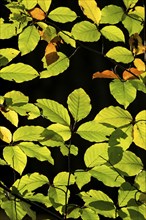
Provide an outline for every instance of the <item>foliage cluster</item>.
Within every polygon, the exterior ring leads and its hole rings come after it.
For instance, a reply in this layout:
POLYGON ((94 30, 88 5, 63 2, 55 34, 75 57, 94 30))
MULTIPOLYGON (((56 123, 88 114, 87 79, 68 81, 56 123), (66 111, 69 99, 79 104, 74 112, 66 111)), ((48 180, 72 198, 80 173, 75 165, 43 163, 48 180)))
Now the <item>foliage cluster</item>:
POLYGON ((39 205, 57 219, 69 219, 98 220, 102 217, 115 219, 119 217, 125 220, 146 219, 146 187, 145 183, 146 173, 142 160, 128 148, 134 143, 136 147, 146 150, 146 109, 142 109, 134 119, 127 108, 136 98, 137 92, 146 93, 146 67, 141 57, 145 50, 140 35, 144 27, 144 7, 140 5, 138 0, 122 0, 122 6, 107 3, 102 9, 95 0, 78 0, 78 5, 84 16, 79 16, 69 7, 61 6, 54 9, 52 5, 52 0, 16 0, 18 1, 8 0, 5 3, 10 12, 6 22, 2 17, 0 21, 0 40, 10 39, 17 36, 18 42, 18 48, 6 48, 0 49, 0 78, 20 84, 38 78, 47 78, 56 76, 64 72, 70 66, 70 58, 59 50, 59 44, 67 44, 74 49, 73 56, 79 47, 87 47, 86 42, 94 43, 100 40, 103 42, 102 51, 90 49, 111 61, 115 66, 114 71, 99 72, 94 74, 92 78, 113 78, 109 84, 110 92, 117 102, 117 106, 109 106, 104 108, 90 121, 85 121, 92 108, 90 97, 83 88, 76 89, 68 95, 66 107, 54 100, 45 98, 37 99, 35 103, 30 103, 29 97, 17 90, 9 91, 0 97, 0 106, 1 114, 16 128, 13 134, 9 128, 0 125, 0 138, 3 143, 3 156, 0 160, 0 166, 10 166, 15 173, 19 174, 19 178, 15 180, 10 188, 0 181, 0 206, 11 220, 22 220, 26 215, 35 220, 37 214, 31 209, 32 205, 39 205), (53 166, 55 161, 51 153, 53 147, 58 147, 64 158, 68 160, 68 169, 58 173, 51 182, 48 177, 38 172, 23 174, 28 158, 35 158, 39 161, 46 161, 53 166), (21 57, 33 51, 41 40, 48 42, 42 58, 43 70, 39 72, 29 65, 22 62, 17 63, 13 62, 17 56, 21 57), (72 170, 71 158, 78 156, 78 147, 74 145, 72 140, 75 135, 90 142, 90 146, 85 150, 84 159, 85 169, 72 170), (84 190, 84 186, 88 185, 93 178, 101 182, 108 188, 115 188, 118 192, 117 201, 113 201, 105 192, 97 189, 84 190), (36 125, 19 126, 19 120, 22 116, 30 120, 34 120, 40 117, 47 119, 52 124, 47 127, 36 125), (73 193, 72 186, 78 187, 78 195, 83 204, 70 204, 70 199, 73 193), (107 51, 104 47, 104 38, 115 45, 107 51), (38 191, 44 184, 48 187, 45 195, 38 191), (118 73, 118 68, 123 70, 123 79, 118 73), (70 30, 66 30, 64 24, 69 24, 70 30), (133 177, 133 182, 128 180, 133 177), (126 41, 128 35, 129 43, 126 41))

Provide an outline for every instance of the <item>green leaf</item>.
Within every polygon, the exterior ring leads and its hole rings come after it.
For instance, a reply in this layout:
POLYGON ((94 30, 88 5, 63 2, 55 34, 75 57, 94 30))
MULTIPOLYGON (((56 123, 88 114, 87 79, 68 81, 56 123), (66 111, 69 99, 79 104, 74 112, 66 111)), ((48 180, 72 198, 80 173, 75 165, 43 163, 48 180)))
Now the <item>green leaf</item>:
POLYGON ((61 125, 63 124, 55 123, 57 124, 52 124, 46 129, 49 129, 55 132, 60 135, 63 139, 65 141, 69 140, 71 137, 71 131, 69 126, 61 125))
POLYGON ((21 50, 21 55, 24 55, 34 50, 36 47, 40 39, 40 36, 38 31, 36 27, 32 25, 27 27, 26 27, 23 32, 19 35, 18 41, 18 45, 20 52, 21 50))
POLYGON ((70 185, 74 184, 75 180, 75 178, 73 174, 69 174, 68 172, 61 172, 57 174, 54 178, 53 182, 54 186, 67 186, 69 184, 70 185), (69 182, 68 184, 68 180, 70 180, 69 182))
POLYGON ((84 208, 82 209, 81 210, 81 214, 82 212, 81 216, 82 220, 91 220, 89 219, 95 220, 99 220, 99 217, 96 212, 89 208, 84 208))
POLYGON ((36 144, 35 144, 32 142, 21 142, 21 143, 17 145, 28 157, 35 158, 33 157, 37 158, 40 161, 47 161, 51 163, 52 164, 54 164, 54 160, 53 159, 51 156, 51 154, 50 150, 46 147, 41 147, 40 145, 36 144))
POLYGON ((70 119, 67 109, 61 104, 55 101, 47 99, 37 99, 37 106, 43 110, 43 113, 42 111, 43 116, 50 120, 50 121, 59 123, 63 125, 68 126, 70 125, 70 119))
POLYGON ((121 108, 117 106, 116 107, 114 106, 110 106, 108 107, 107 107, 101 110, 96 116, 94 120, 95 121, 99 123, 100 123, 104 124, 108 126, 108 124, 111 125, 115 127, 119 127, 130 124, 132 121, 133 120, 131 115, 128 111, 121 108))
POLYGON ((139 0, 123 0, 124 3, 127 9, 132 8, 133 8, 138 1, 139 0))
POLYGON ((80 193, 81 197, 84 201, 86 206, 90 208, 91 208, 97 213, 106 217, 113 218, 117 217, 115 216, 116 212, 114 204, 112 200, 106 194, 99 190, 91 190, 87 192, 82 192, 80 193))
POLYGON ((126 109, 129 105, 129 104, 133 102, 136 97, 136 89, 129 81, 125 81, 123 82, 119 80, 116 79, 110 83, 110 91, 113 96, 119 104, 123 105, 125 108, 126 109))
POLYGON ((71 33, 76 40, 78 40, 86 42, 91 42, 98 41, 100 39, 100 35, 101 35, 96 26, 96 25, 88 21, 82 21, 80 22, 75 24, 72 29, 71 33))
MULTIPOLYGON (((7 164, 4 160, 0 158, 0 165, 7 165, 7 164)), ((0 196, 1 196, 1 195, 0 194, 0 196)))
POLYGON ((70 146, 62 145, 60 146, 60 150, 64 157, 65 156, 69 156, 67 155, 71 154, 75 156, 79 155, 78 154, 78 147, 77 147, 73 145, 70 146))
POLYGON ((109 50, 106 54, 107 57, 116 61, 117 62, 125 63, 129 63, 133 61, 134 59, 134 57, 131 51, 126 48, 119 46, 117 46, 109 50))
POLYGON ((110 167, 109 167, 105 165, 100 165, 102 166, 97 166, 93 168, 90 170, 89 171, 89 172, 92 176, 98 180, 103 182, 106 186, 115 187, 119 187, 124 181, 124 180, 120 175, 119 177, 119 173, 110 167))
POLYGON ((89 147, 86 151, 84 155, 84 160, 86 167, 91 168, 97 166, 99 166, 106 163, 108 160, 108 144, 106 143, 98 143, 100 144, 95 144, 89 147))
POLYGON ((127 206, 127 205, 129 201, 130 200, 135 198, 135 195, 137 191, 135 187, 133 186, 128 182, 124 182, 121 186, 119 190, 118 191, 118 203, 119 207, 127 206))
POLYGON ((138 185, 139 190, 143 191, 141 192, 146 192, 146 183, 145 185, 146 177, 146 171, 144 170, 143 170, 136 176, 135 181, 136 185, 138 185))
POLYGON ((118 146, 122 148, 124 151, 128 149, 130 146, 133 140, 133 127, 130 123, 129 125, 126 125, 120 128, 115 129, 111 135, 109 139, 109 144, 112 148, 114 146, 118 147, 118 146))
POLYGON ((0 126, 0 139, 5 142, 7 143, 11 143, 12 139, 12 135, 10 130, 3 126, 0 126))
POLYGON ((26 195, 25 193, 25 198, 30 200, 31 201, 40 203, 44 204, 47 208, 51 207, 52 205, 49 199, 49 197, 44 195, 40 193, 34 194, 27 193, 26 195))
POLYGON ((8 106, 14 105, 19 103, 20 105, 20 103, 23 104, 28 102, 29 100, 28 96, 25 96, 22 92, 13 90, 14 91, 7 92, 4 96, 7 107, 8 106))
POLYGON ((12 64, 8 66, 1 69, 0 72, 0 77, 6 80, 18 82, 16 83, 22 83, 22 82, 31 80, 35 78, 39 75, 35 69, 29 65, 21 63, 16 63, 18 64, 12 64))
POLYGON ((143 165, 141 159, 138 157, 133 153, 129 151, 124 151, 123 154, 122 158, 114 167, 119 170, 125 173, 124 174, 124 175, 129 176, 133 176, 137 174, 143 169, 143 165))
POLYGON ((73 38, 72 34, 70 32, 66 31, 62 30, 64 31, 60 31, 58 34, 63 40, 65 43, 69 44, 73 47, 75 48, 76 46, 76 42, 73 38))
POLYGON ((20 174, 22 174, 23 171, 26 166, 27 162, 27 158, 26 156, 21 149, 17 146, 11 146, 9 147, 5 147, 3 151, 3 156, 6 162, 15 170, 20 174))
POLYGON ((19 26, 15 23, 3 23, 1 24, 0 25, 1 25, 0 30, 1 28, 0 32, 1 31, 0 35, 0 39, 8 39, 12 37, 17 35, 17 26, 19 26))
POLYGON ((58 60, 47 67, 47 70, 42 71, 40 74, 40 78, 49 78, 49 77, 58 75, 66 70, 69 66, 70 62, 69 63, 69 58, 64 54, 60 52, 58 52, 57 55, 59 56, 58 60))
POLYGON ((6 119, 10 121, 13 125, 17 127, 18 126, 18 122, 19 118, 18 120, 18 115, 15 111, 9 110, 7 112, 1 111, 1 112, 6 119))
POLYGON ((87 116, 91 110, 90 98, 82 88, 78 89, 77 89, 72 92, 68 97, 67 103, 68 105, 69 110, 71 113, 76 123, 77 122, 81 120, 87 116))
POLYGON ((79 0, 78 3, 82 10, 84 14, 96 24, 99 24, 99 22, 101 18, 101 13, 100 9, 97 5, 96 1, 94 0, 79 0))
POLYGON ((125 17, 122 22, 122 23, 127 30, 128 30, 129 34, 130 37, 131 35, 137 33, 139 34, 143 28, 142 20, 144 20, 135 12, 136 13, 132 12, 129 12, 127 16, 126 14, 125 17))
POLYGON ((33 104, 29 103, 22 105, 21 104, 17 104, 10 107, 10 109, 14 110, 16 112, 20 115, 23 116, 29 116, 27 117, 28 119, 29 120, 34 119, 40 116, 40 112, 38 108, 38 107, 33 104))
POLYGON ((56 8, 49 13, 48 16, 50 19, 56 22, 65 23, 74 21, 77 17, 76 13, 69 8, 67 7, 60 7, 56 8))
POLYGON ((44 12, 48 12, 49 9, 51 4, 52 0, 37 0, 38 4, 44 12))
POLYGON ((111 41, 117 42, 122 41, 120 42, 125 42, 125 37, 121 29, 113 25, 108 25, 110 26, 106 26, 104 27, 100 30, 102 35, 106 38, 111 41))
POLYGON ((39 141, 41 145, 52 147, 56 147, 64 145, 64 141, 62 137, 60 135, 53 131, 48 129, 45 129, 42 134, 42 135, 44 138, 43 140, 39 141))
POLYGON ((100 23, 114 24, 119 23, 122 19, 124 12, 122 8, 123 7, 121 7, 114 5, 108 5, 104 7, 101 12, 101 18, 100 23))
POLYGON ((89 172, 82 170, 76 170, 74 174, 75 176, 75 181, 79 189, 80 189, 80 191, 83 186, 91 181, 91 176, 89 172))
POLYGON ((13 136, 13 140, 14 142, 21 141, 36 141, 44 139, 43 135, 42 134, 44 130, 44 128, 40 126, 21 126, 23 127, 19 127, 14 133, 13 136))
POLYGON ((42 22, 38 22, 36 23, 40 26, 38 27, 41 27, 43 31, 43 35, 42 39, 48 42, 48 43, 54 38, 57 36, 56 29, 52 26, 45 24, 47 23, 42 22))
POLYGON ((95 121, 88 121, 90 122, 83 123, 78 129, 76 133, 80 135, 83 138, 89 141, 94 142, 99 142, 108 140, 107 136, 108 136, 113 132, 113 128, 109 127, 107 127, 95 121))
MULTIPOLYGON (((66 186, 64 186, 54 187, 50 186, 48 191, 48 195, 51 202, 55 209, 59 211, 62 215, 63 214, 62 211, 62 206, 66 204, 66 193, 65 193, 67 189, 66 186)), ((70 193, 69 189, 68 191, 67 202, 68 202, 69 197, 70 193)))
POLYGON ((21 2, 25 7, 28 11, 29 10, 35 7, 37 3, 37 0, 29 1, 31 0, 22 0, 22 2, 21 2))
POLYGON ((134 127, 134 140, 133 140, 135 144, 141 148, 144 148, 142 149, 146 150, 146 110, 144 110, 140 112, 136 115, 134 127))
POLYGON ((27 213, 22 207, 21 204, 21 202, 16 202, 16 200, 7 200, 3 202, 2 201, 1 208, 4 209, 7 215, 7 217, 8 215, 10 219, 17 220, 22 220, 23 218, 27 213))
POLYGON ((35 173, 29 174, 27 174, 21 177, 21 179, 17 179, 13 185, 12 187, 16 187, 21 194, 28 192, 30 192, 44 185, 45 184, 49 184, 49 182, 48 178, 44 175, 40 174, 36 172, 35 173))
POLYGON ((146 71, 144 74, 143 72, 140 76, 140 79, 134 79, 129 81, 132 85, 133 86, 137 89, 135 90, 143 91, 141 92, 146 93, 146 87, 145 83, 146 77, 145 78, 146 71))
POLYGON ((17 50, 12 48, 3 48, 5 49, 0 49, 0 67, 3 66, 7 65, 10 61, 14 59, 14 58, 21 52, 17 50))

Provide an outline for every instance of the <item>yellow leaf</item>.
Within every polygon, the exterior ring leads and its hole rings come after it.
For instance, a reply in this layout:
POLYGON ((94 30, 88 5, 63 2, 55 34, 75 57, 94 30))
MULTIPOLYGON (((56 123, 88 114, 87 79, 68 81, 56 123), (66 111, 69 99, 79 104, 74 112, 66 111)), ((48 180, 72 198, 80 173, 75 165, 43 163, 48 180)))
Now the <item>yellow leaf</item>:
POLYGON ((96 24, 99 24, 99 22, 101 18, 101 11, 99 7, 98 8, 97 4, 95 0, 79 0, 79 5, 83 11, 84 14, 96 24))
POLYGON ((139 58, 135 58, 134 63, 135 67, 140 71, 146 71, 146 66, 144 62, 139 58))
POLYGON ((7 127, 0 126, 0 139, 5 142, 8 143, 10 143, 12 139, 12 135, 9 129, 5 128, 7 127))
POLYGON ((18 115, 15 111, 11 110, 9 110, 5 112, 3 111, 1 111, 1 112, 7 120, 9 120, 13 125, 17 127, 18 125, 18 115))

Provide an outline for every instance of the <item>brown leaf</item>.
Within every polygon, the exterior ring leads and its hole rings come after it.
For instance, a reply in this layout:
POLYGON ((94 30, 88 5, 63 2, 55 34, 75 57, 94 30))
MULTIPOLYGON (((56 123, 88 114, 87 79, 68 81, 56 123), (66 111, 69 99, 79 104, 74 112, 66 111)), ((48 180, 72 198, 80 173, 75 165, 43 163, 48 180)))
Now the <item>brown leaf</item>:
POLYGON ((108 78, 115 79, 119 77, 112 71, 110 70, 106 70, 102 72, 97 72, 93 74, 92 79, 99 78, 108 78))
MULTIPOLYGON (((136 77, 129 72, 125 70, 123 73, 123 78, 124 80, 135 79, 136 77)), ((138 76, 143 73, 143 71, 139 71, 137 68, 131 67, 133 68, 127 69, 136 75, 137 76, 138 76)))
POLYGON ((45 54, 46 62, 48 66, 58 60, 59 57, 57 53, 56 47, 54 43, 50 42, 50 44, 49 42, 45 50, 45 54))
POLYGON ((44 20, 46 16, 46 15, 43 10, 37 7, 34 8, 30 10, 28 10, 28 12, 31 16, 33 18, 39 20, 44 20))

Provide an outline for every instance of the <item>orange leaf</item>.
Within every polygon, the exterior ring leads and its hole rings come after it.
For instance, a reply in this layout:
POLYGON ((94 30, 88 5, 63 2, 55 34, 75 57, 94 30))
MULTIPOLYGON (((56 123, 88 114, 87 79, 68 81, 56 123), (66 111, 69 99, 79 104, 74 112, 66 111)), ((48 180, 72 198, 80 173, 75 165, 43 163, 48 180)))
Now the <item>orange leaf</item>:
POLYGON ((59 57, 57 53, 56 46, 51 42, 49 43, 48 44, 45 50, 45 54, 46 62, 48 66, 58 60, 59 57))
POLYGON ((97 72, 93 74, 92 79, 99 78, 110 78, 115 79, 119 77, 112 71, 110 70, 106 70, 102 72, 97 72))
POLYGON ((28 10, 28 12, 31 16, 33 18, 39 20, 44 20, 46 16, 46 15, 43 10, 37 7, 33 8, 35 9, 28 10))
MULTIPOLYGON (((124 80, 135 79, 136 77, 129 72, 125 70, 123 73, 123 78, 124 80)), ((127 70, 131 71, 133 73, 137 76, 138 76, 143 73, 143 71, 139 71, 139 70, 133 67, 127 70)))

